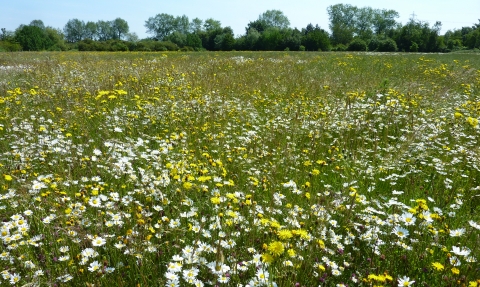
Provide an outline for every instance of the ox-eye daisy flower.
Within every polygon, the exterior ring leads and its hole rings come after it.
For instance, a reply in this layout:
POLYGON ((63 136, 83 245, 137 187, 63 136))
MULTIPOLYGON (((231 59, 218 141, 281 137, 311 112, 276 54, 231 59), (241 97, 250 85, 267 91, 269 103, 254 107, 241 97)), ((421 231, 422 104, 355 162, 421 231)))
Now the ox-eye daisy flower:
POLYGON ((92 245, 95 246, 103 246, 106 242, 106 240, 104 238, 100 237, 95 237, 92 241, 92 245))
POLYGON ((415 282, 414 280, 410 281, 410 278, 406 276, 402 277, 404 278, 399 278, 398 281, 398 285, 401 286, 410 286, 414 284, 412 283, 416 283, 415 282))

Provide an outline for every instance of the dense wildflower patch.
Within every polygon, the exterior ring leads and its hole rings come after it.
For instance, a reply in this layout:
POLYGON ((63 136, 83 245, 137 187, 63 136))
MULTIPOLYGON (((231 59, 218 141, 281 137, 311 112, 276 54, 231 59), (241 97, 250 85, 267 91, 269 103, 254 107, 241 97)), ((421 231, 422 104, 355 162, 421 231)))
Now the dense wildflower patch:
POLYGON ((0 285, 15 286, 72 285, 172 286, 422 286, 479 285, 480 196, 479 99, 480 72, 471 68, 470 60, 452 60, 441 56, 328 54, 315 55, 281 54, 221 54, 138 54, 128 55, 66 54, 15 55, 2 60, 20 68, 0 79, 0 285))

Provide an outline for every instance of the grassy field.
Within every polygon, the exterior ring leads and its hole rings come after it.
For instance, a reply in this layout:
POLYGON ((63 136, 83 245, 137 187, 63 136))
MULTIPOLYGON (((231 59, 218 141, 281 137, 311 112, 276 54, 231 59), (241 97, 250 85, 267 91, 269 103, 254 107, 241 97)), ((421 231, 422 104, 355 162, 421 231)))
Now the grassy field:
POLYGON ((268 52, 256 53, 6 53, 0 54, 0 253, 0 286, 213 286, 480 286, 480 128, 480 56, 467 54, 376 54, 268 52))

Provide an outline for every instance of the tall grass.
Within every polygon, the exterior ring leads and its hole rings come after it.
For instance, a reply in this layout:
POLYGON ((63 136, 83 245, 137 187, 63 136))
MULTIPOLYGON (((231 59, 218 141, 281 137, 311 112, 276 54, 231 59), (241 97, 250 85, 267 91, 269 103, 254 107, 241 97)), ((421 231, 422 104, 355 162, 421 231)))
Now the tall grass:
POLYGON ((280 53, 223 53, 0 53, 0 240, 0 286, 86 286, 322 286, 476 286, 480 284, 479 263, 479 165, 480 59, 467 54, 430 55, 414 54, 280 53))

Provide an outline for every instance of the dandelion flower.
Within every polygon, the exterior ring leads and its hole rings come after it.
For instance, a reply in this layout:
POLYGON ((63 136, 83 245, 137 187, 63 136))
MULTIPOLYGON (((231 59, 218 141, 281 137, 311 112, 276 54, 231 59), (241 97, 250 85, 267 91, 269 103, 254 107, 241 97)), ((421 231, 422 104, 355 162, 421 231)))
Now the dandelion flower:
POLYGON ((455 275, 459 275, 460 271, 459 269, 454 267, 454 268, 451 269, 451 272, 455 275))
POLYGON ((287 229, 281 229, 283 230, 279 230, 277 236, 278 234, 278 236, 280 240, 287 240, 293 237, 293 235, 291 231, 287 229))
POLYGON ((271 254, 275 256, 280 256, 284 251, 284 247, 282 243, 278 241, 276 241, 269 244, 267 249, 270 253, 271 254))
POLYGON ((444 265, 440 264, 442 263, 437 262, 433 262, 432 265, 437 271, 441 271, 444 270, 444 265))

